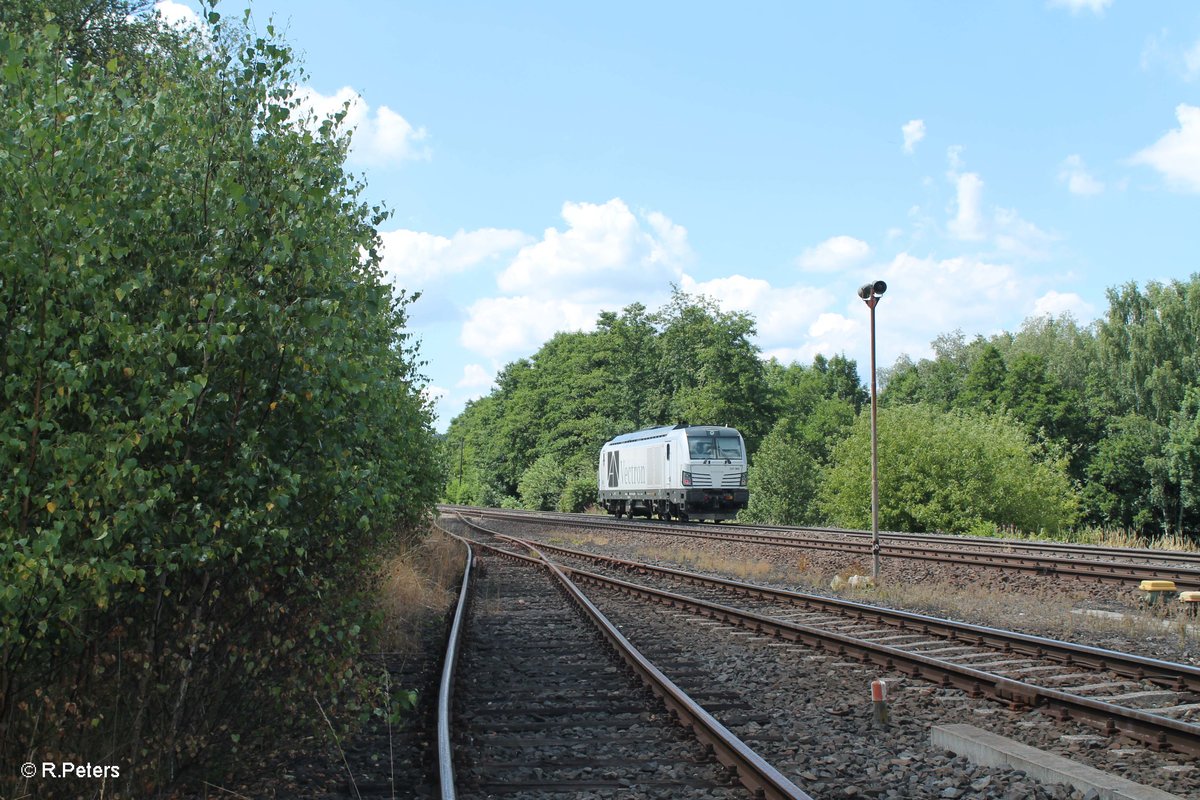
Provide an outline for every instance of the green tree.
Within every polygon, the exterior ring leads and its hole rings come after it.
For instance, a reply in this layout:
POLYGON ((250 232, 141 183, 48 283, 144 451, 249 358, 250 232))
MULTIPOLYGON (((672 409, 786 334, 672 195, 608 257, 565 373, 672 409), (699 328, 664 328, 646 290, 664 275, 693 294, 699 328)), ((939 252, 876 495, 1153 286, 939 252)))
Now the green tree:
POLYGON ((518 490, 521 507, 533 510, 555 510, 567 482, 567 477, 561 466, 552 454, 543 454, 522 474, 518 490))
POLYGON ((988 412, 998 411, 1003 405, 1003 394, 1006 383, 1007 367, 999 349, 993 344, 988 344, 983 349, 980 355, 972 364, 964 380, 963 388, 957 403, 958 407, 988 412))
MULTIPOLYGON (((891 530, 963 532, 998 526, 1013 526, 1030 531, 1057 531, 1075 522, 1075 498, 1063 464, 1042 462, 1020 427, 1004 417, 942 411, 934 407, 919 404, 879 410, 880 525, 891 530)), ((870 525, 870 443, 868 414, 862 414, 851 435, 836 448, 821 485, 820 503, 825 516, 836 525, 860 528, 870 525)))
POLYGON ((1169 476, 1179 491, 1178 513, 1174 528, 1181 532, 1190 531, 1195 532, 1200 524, 1200 387, 1191 387, 1187 390, 1181 409, 1173 416, 1168 435, 1166 454, 1169 476))
POLYGON ((738 517, 744 521, 774 524, 809 524, 819 522, 819 517, 815 502, 820 476, 820 465, 812 456, 808 442, 784 421, 777 424, 763 440, 750 465, 749 474, 750 504, 738 517))
MULTIPOLYGON (((362 187, 343 172, 347 141, 332 118, 314 129, 300 123, 292 92, 299 79, 288 48, 269 29, 261 37, 210 12, 204 40, 190 44, 148 22, 152 45, 129 51, 117 19, 114 35, 82 43, 70 21, 0 29, 0 245, 6 254, 0 277, 0 615, 0 760, 10 763, 34 749, 78 762, 123 763, 124 794, 165 791, 171 780, 226 752, 277 736, 280 719, 304 721, 318 693, 336 719, 345 708, 371 596, 370 574, 401 525, 424 516, 437 494, 440 470, 412 342, 405 333, 408 299, 382 280, 377 229, 386 214, 361 202, 362 187)), ((14 779, 0 774, 0 794, 14 779)))
POLYGON ((721 312, 712 299, 692 297, 676 289, 671 301, 652 318, 659 327, 660 380, 664 388, 662 405, 657 409, 656 418, 661 421, 684 421, 694 424, 723 424, 738 428, 746 439, 748 448, 753 451, 767 429, 769 397, 759 350, 752 340, 755 333, 754 321, 747 313, 721 312))
POLYGON ((1105 380, 1102 385, 1118 413, 1136 413, 1163 425, 1169 424, 1170 418, 1181 406, 1187 388, 1200 385, 1200 276, 1193 275, 1188 282, 1148 283, 1143 293, 1134 282, 1108 292, 1109 311, 1098 327, 1099 352, 1105 380))
POLYGON ((1162 524, 1172 516, 1163 512, 1170 476, 1167 467, 1166 451, 1168 432, 1164 427, 1138 414, 1130 414, 1111 421, 1088 466, 1088 482, 1084 490, 1084 503, 1090 519, 1098 524, 1116 525, 1127 530, 1143 532, 1153 529, 1156 519, 1162 524))

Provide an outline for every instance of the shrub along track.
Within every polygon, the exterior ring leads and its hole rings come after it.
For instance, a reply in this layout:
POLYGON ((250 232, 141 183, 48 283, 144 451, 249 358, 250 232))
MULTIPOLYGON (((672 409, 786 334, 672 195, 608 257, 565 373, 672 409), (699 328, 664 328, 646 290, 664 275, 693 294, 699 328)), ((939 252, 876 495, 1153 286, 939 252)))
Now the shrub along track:
MULTIPOLYGON (((719 602, 689 604, 683 597, 657 595, 658 602, 679 608, 691 605, 707 618, 702 624, 718 630, 743 625, 742 631, 729 630, 735 642, 759 651, 750 657, 756 666, 723 672, 719 655, 711 673, 729 675, 732 684, 750 690, 765 672, 778 673, 791 665, 789 639, 815 648, 794 648, 807 661, 801 680, 811 683, 808 671, 829 659, 844 671, 890 676, 895 686, 907 686, 902 705, 934 692, 935 702, 969 706, 968 721, 999 721, 1000 732, 1039 746, 1069 752, 1085 747, 1096 767, 1132 770, 1125 760, 1142 751, 1101 738, 1066 720, 1070 715, 1140 737, 1152 747, 1174 746, 1195 753, 1200 729, 1190 722, 1165 719, 1154 713, 1115 707, 1094 697, 1103 692, 1127 705, 1149 704, 1180 706, 1170 713, 1182 718, 1194 717, 1200 669, 1134 657, 1023 636, 1007 639, 1004 632, 971 627, 951 630, 952 623, 890 611, 883 621, 865 621, 869 607, 823 598, 809 598, 754 589, 759 612, 745 615, 727 606, 732 591, 744 598, 737 603, 744 607, 747 589, 726 582, 719 590, 711 581, 703 592, 719 602), (824 626, 767 618, 766 610, 792 617, 828 617, 824 626), (1007 712, 968 699, 983 694, 1001 698, 1010 706, 1007 712), (873 629, 866 635, 876 643, 853 640, 852 627, 873 629), (1042 679, 1039 687, 1018 679, 1053 671, 1056 676, 1042 679), (1085 673, 1096 666, 1119 674, 1099 679, 1085 673), (1074 695, 1052 686, 1059 683, 1076 686, 1074 695), (1023 712, 1031 703, 1043 706, 1042 711, 1023 712), (835 615, 841 630, 828 628, 835 615), (783 638, 766 642, 763 632, 783 638), (846 613, 863 619, 848 624, 846 613), (983 669, 992 669, 1005 674, 990 676, 983 669), (933 681, 922 685, 912 677, 933 681), (938 640, 942 636, 955 637, 949 642, 938 640), (1064 659, 1076 666, 1063 668, 1064 659)), ((1184 795, 1200 787, 1173 756, 1143 755, 1134 767, 1146 782, 1166 789, 1184 787, 1184 795)), ((615 614, 624 620, 654 619, 661 628, 647 637, 656 650, 681 634, 664 632, 680 619, 696 624, 695 612, 671 610, 659 615, 615 614)), ((571 566, 570 570, 580 581, 609 585, 610 590, 650 597, 655 590, 589 575, 571 566)), ((989 786, 1005 784, 1003 775, 987 779, 958 772, 959 783, 944 790, 965 790, 978 784, 983 798, 989 786)), ((699 576, 686 578, 663 569, 654 582, 678 590, 681 581, 705 583, 699 576)), ((804 774, 837 780, 845 770, 826 775, 813 771, 811 763, 799 763, 798 781, 812 792, 819 788, 804 781, 804 774)), ((811 733, 790 731, 775 736, 793 745, 811 740, 811 733)), ((890 781, 883 776, 874 785, 859 785, 864 792, 882 792, 890 781)), ((850 746, 854 752, 873 752, 879 745, 866 740, 850 746)), ((558 561, 569 556, 564 549, 538 544, 558 561)), ((653 574, 653 566, 624 564, 615 568, 653 574)), ((923 727, 909 750, 927 746, 928 732, 923 727)), ((834 703, 835 717, 849 714, 844 696, 834 703)), ((928 785, 908 785, 895 796, 930 790, 928 785)), ((770 747, 762 751, 782 766, 790 763, 770 747)), ((696 650, 713 647, 711 642, 678 645, 696 650)), ((913 772, 911 752, 903 760, 903 773, 913 772)), ((778 686, 767 686, 765 696, 778 695, 778 686)), ((928 717, 929 703, 917 711, 928 717)), ((948 721, 936 713, 931 722, 948 721)), ((739 731, 749 738, 756 732, 739 731)))
MULTIPOLYGON (((730 767, 742 783, 769 798, 807 798, 804 794, 669 683, 648 689, 621 667, 603 640, 615 645, 624 638, 614 628, 597 633, 602 616, 563 575, 537 559, 475 543, 479 575, 460 630, 465 630, 453 692, 458 724, 442 723, 442 740, 454 754, 453 774, 443 761, 442 796, 464 798, 516 795, 523 797, 748 797, 745 787, 731 785, 730 767), (672 722, 654 694, 661 696, 673 715, 694 731, 695 740, 672 722)), ((635 653, 623 656, 643 680, 658 670, 635 653)))
MULTIPOLYGON (((1125 548, 1103 548, 1075 545, 942 536, 883 533, 881 537, 881 558, 932 562, 971 567, 986 567, 1046 577, 1069 578, 1128 586, 1149 579, 1173 580, 1179 590, 1200 590, 1200 558, 1193 554, 1125 548)), ((601 516, 443 506, 442 510, 457 511, 499 520, 574 526, 617 532, 661 534, 671 536, 757 544, 785 548, 842 553, 870 558, 873 550, 868 532, 810 528, 763 528, 739 526, 652 523, 648 521, 621 521, 601 516)))

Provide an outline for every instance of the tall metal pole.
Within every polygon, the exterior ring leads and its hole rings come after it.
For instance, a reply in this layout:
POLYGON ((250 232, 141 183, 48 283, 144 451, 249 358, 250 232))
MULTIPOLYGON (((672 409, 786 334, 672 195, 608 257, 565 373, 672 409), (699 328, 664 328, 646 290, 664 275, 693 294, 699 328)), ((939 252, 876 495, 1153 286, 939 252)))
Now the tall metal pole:
POLYGON ((883 280, 863 285, 858 291, 859 296, 869 307, 870 325, 871 411, 870 427, 871 443, 871 506, 872 528, 872 554, 873 558, 872 579, 876 586, 879 582, 881 548, 879 538, 879 524, 878 520, 879 506, 877 429, 876 339, 875 334, 875 308, 887 288, 887 284, 883 280))
POLYGON ((875 312, 879 297, 873 296, 867 302, 870 312, 870 353, 871 385, 871 482, 872 550, 873 559, 872 579, 878 586, 880 571, 880 560, 879 523, 878 519, 879 507, 877 432, 877 394, 876 371, 875 312))

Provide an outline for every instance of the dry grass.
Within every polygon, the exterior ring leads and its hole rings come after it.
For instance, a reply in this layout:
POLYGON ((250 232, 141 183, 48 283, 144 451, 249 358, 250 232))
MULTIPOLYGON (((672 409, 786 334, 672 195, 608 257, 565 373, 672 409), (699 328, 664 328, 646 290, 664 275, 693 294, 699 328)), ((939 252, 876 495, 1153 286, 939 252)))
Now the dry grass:
POLYGON ((420 629, 428 622, 441 616, 456 597, 456 585, 461 577, 464 564, 465 550, 461 543, 435 530, 424 539, 409 545, 385 562, 381 577, 382 588, 380 601, 385 620, 382 647, 390 652, 405 652, 420 646, 420 629))
POLYGON ((665 560, 707 573, 713 573, 733 576, 742 580, 773 580, 780 568, 768 561, 759 559, 732 558, 713 553, 677 547, 663 548, 638 547, 635 551, 635 557, 642 560, 658 559, 665 560))
POLYGON ((855 600, 953 618, 1004 629, 1026 630, 1055 638, 1086 640, 1096 637, 1126 639, 1132 642, 1164 637, 1175 640, 1181 648, 1200 644, 1200 626, 1195 619, 1175 609, 1128 611, 1119 616, 1091 616, 1075 612, 1086 598, 1069 594, 1034 594, 1004 593, 1000 602, 994 592, 949 587, 943 584, 885 584, 877 589, 843 590, 838 593, 855 600))
POLYGON ((1200 553, 1200 540, 1179 534, 1165 534, 1151 537, 1141 536, 1128 530, 1091 527, 1082 527, 1053 536, 1030 534, 1006 528, 997 533, 999 537, 1017 540, 1052 541, 1109 547, 1119 547, 1200 553))

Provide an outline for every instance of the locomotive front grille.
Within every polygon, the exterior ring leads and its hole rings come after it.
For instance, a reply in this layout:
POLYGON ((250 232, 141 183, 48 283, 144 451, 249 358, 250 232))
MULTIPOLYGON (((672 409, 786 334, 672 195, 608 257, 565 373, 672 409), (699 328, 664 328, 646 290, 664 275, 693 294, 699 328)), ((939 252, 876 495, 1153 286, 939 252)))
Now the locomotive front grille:
POLYGON ((711 473, 701 472, 691 472, 691 486, 702 488, 712 487, 727 488, 737 488, 741 486, 741 472, 724 472, 717 477, 716 482, 714 482, 714 477, 711 473))

